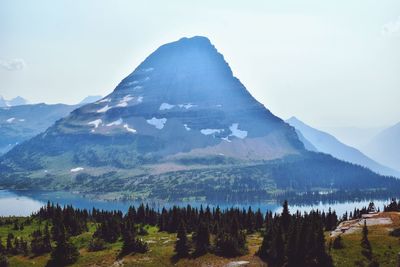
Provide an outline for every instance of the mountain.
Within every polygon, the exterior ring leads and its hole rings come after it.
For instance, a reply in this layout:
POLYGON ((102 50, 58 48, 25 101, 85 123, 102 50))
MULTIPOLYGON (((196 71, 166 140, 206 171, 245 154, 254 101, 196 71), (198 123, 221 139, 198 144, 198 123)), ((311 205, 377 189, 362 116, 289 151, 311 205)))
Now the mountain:
POLYGON ((383 130, 386 128, 384 127, 343 127, 345 126, 332 127, 334 126, 328 127, 325 126, 322 130, 331 134, 344 143, 358 149, 363 152, 363 147, 371 141, 373 137, 374 137, 383 130))
POLYGON ((92 194, 105 194, 113 197, 175 199, 197 198, 206 199, 265 199, 290 190, 294 192, 327 189, 344 190, 351 188, 378 188, 384 190, 400 190, 400 181, 380 176, 364 168, 337 160, 327 155, 307 151, 292 127, 274 115, 254 98, 234 75, 228 64, 206 37, 193 37, 166 44, 160 47, 143 61, 136 69, 118 84, 114 91, 102 99, 78 108, 37 136, 15 147, 0 159, 0 185, 9 188, 24 188, 72 190, 92 194))
POLYGON ((14 106, 25 105, 29 102, 27 100, 19 96, 16 97, 10 100, 5 100, 1 95, 0 97, 0 107, 7 107, 14 106))
POLYGON ((365 153, 375 159, 376 159, 390 167, 400 171, 400 158, 399 154, 400 148, 400 122, 382 131, 373 138, 367 145, 362 148, 365 153))
MULTIPOLYGON (((339 159, 363 166, 368 168, 378 173, 385 175, 389 175, 393 176, 400 177, 400 173, 394 170, 380 164, 368 157, 358 150, 352 147, 342 143, 337 139, 333 136, 325 132, 316 129, 311 127, 303 122, 299 120, 295 117, 291 117, 291 118, 285 121, 295 128, 312 146, 310 150, 310 145, 305 144, 306 149, 313 151, 317 151, 329 154, 339 159)), ((302 137, 298 137, 302 140, 303 142, 302 137)))
POLYGON ((37 104, 32 105, 23 105, 11 107, 6 107, 0 108, 0 154, 4 153, 8 151, 17 144, 29 139, 44 131, 57 120, 69 114, 73 110, 79 106, 72 106, 60 104, 55 105, 37 104))
POLYGON ((85 97, 81 102, 78 103, 81 105, 95 102, 103 98, 102 97, 101 95, 95 95, 93 96, 89 96, 85 97))

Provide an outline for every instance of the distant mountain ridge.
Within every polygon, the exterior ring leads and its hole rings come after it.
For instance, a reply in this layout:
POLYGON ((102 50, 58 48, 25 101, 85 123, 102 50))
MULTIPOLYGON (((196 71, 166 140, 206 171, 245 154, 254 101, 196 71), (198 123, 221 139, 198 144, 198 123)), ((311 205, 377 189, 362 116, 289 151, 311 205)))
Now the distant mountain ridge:
POLYGON ((362 152, 352 147, 342 143, 337 139, 333 136, 325 132, 315 129, 301 121, 295 117, 291 117, 291 118, 285 121, 297 129, 301 134, 300 140, 302 140, 302 136, 309 144, 305 143, 306 148, 311 151, 317 151, 329 154, 339 159, 343 160, 363 166, 368 168, 378 173, 385 175, 389 175, 393 176, 400 177, 400 173, 390 168, 376 162, 362 153, 362 152))
POLYGON ((61 104, 49 105, 41 103, 42 104, 24 105, 0 108, 0 155, 8 151, 18 144, 31 138, 44 131, 57 120, 68 115, 72 110, 76 109, 79 105, 67 105, 61 104))
POLYGON ((28 101, 25 99, 19 96, 16 97, 10 100, 7 100, 0 96, 0 107, 8 107, 15 106, 24 105, 28 104, 28 101))
POLYGON ((44 132, 15 147, 0 159, 0 186, 11 188, 57 189, 132 198, 180 199, 191 198, 214 199, 264 199, 289 192, 294 193, 315 190, 356 190, 363 189, 400 190, 400 181, 378 175, 365 168, 344 162, 327 155, 307 151, 296 133, 295 129, 274 115, 254 98, 234 75, 227 62, 207 38, 198 36, 162 45, 149 56, 108 95, 100 100, 80 107, 55 123, 44 132))
POLYGON ((390 167, 400 171, 400 122, 384 130, 377 135, 366 145, 362 148, 367 154, 385 164, 390 167))
POLYGON ((86 97, 81 101, 78 103, 81 105, 95 102, 101 99, 103 97, 100 95, 91 95, 86 97))

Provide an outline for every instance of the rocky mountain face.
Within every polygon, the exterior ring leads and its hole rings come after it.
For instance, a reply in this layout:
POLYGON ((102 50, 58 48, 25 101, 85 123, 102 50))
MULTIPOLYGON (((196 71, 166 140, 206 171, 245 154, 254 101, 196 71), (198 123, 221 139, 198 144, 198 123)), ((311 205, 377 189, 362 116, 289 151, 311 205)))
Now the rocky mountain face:
MULTIPOLYGON (((3 174, 0 178, 0 185, 19 188, 64 189, 88 192, 129 192, 128 197, 136 196, 162 198, 206 197, 236 195, 264 198, 267 193, 283 190, 308 190, 325 186, 332 187, 332 181, 336 179, 342 185, 344 179, 362 187, 360 177, 371 180, 375 186, 382 177, 360 167, 351 165, 323 155, 307 152, 293 128, 277 117, 251 96, 242 83, 234 76, 228 64, 206 37, 184 38, 162 46, 150 55, 107 96, 95 102, 82 106, 54 124, 43 133, 17 146, 0 159, 0 169, 3 174)), ((386 180, 381 186, 392 184, 393 180, 386 180)))
MULTIPOLYGON (((293 129, 269 111, 252 97, 238 79, 234 77, 229 66, 208 39, 200 36, 189 39, 185 38, 161 47, 152 54, 132 73, 121 82, 111 94, 96 102, 74 110, 69 116, 59 121, 44 133, 24 145, 24 153, 46 155, 50 151, 71 152, 70 166, 83 165, 94 167, 107 165, 115 167, 131 168, 136 166, 144 160, 154 161, 192 157, 223 156, 245 160, 267 160, 280 158, 286 155, 297 154, 303 150, 303 145, 298 139, 293 129), (36 151, 33 143, 46 143, 46 150, 36 151), (110 157, 103 158, 106 151, 112 151, 110 157)), ((36 163, 44 168, 48 168, 40 160, 36 163)))
POLYGON ((339 159, 363 166, 383 175, 389 175, 397 177, 400 177, 400 173, 375 161, 367 156, 357 149, 342 143, 333 136, 325 132, 316 129, 306 124, 295 117, 293 117, 285 121, 298 130, 299 132, 299 137, 303 142, 307 150, 321 152, 329 154, 339 159))

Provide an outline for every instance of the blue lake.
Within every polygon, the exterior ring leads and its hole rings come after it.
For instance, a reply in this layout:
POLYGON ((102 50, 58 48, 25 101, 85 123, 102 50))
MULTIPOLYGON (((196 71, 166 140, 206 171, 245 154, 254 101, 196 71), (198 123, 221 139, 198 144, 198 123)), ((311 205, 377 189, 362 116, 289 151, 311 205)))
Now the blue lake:
MULTIPOLYGON (((106 210, 120 210, 125 212, 130 205, 138 205, 141 203, 125 201, 105 201, 87 198, 79 195, 66 192, 11 191, 7 190, 0 190, 0 216, 26 216, 35 212, 49 201, 63 205, 72 205, 77 208, 93 209, 93 207, 106 210)), ((330 208, 336 211, 340 216, 346 212, 352 211, 357 208, 367 207, 370 201, 353 201, 351 202, 321 203, 310 205, 295 205, 295 203, 288 203, 292 213, 298 210, 302 212, 307 212, 313 209, 325 210, 326 211, 330 208)), ((277 203, 263 203, 241 204, 227 204, 219 205, 222 209, 232 207, 247 208, 250 204, 253 210, 260 208, 263 213, 270 209, 273 212, 281 212, 281 206, 277 203)), ((148 205, 156 209, 160 209, 163 207, 170 207, 174 205, 185 206, 189 204, 196 207, 209 205, 211 207, 215 207, 215 204, 211 204, 204 202, 189 202, 181 203, 153 202, 149 201, 148 205)), ((382 210, 384 205, 389 201, 377 200, 370 200, 374 202, 376 207, 382 210)))

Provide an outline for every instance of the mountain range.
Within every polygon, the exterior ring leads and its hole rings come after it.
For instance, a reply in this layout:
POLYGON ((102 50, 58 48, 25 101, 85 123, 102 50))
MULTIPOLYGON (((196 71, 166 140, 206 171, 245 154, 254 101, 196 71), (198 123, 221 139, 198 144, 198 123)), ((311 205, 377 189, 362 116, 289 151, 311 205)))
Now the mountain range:
POLYGON ((0 159, 0 185, 7 188, 32 189, 70 190, 94 194, 106 194, 116 197, 172 199, 185 199, 190 198, 231 200, 236 199, 265 199, 289 192, 355 190, 398 192, 400 184, 396 179, 379 175, 366 168, 339 160, 325 154, 308 151, 298 136, 295 129, 273 114, 253 97, 233 74, 227 62, 207 38, 196 36, 163 45, 150 55, 130 74, 119 83, 112 93, 97 101, 77 108, 67 116, 57 121, 44 132, 15 147, 0 159))
POLYGON ((43 104, 22 105, 0 108, 0 155, 8 151, 16 145, 31 138, 44 131, 59 119, 68 115, 72 111, 78 107, 78 105, 67 105, 61 104, 49 105, 41 103, 43 104))
POLYGON ((0 107, 9 107, 14 106, 25 105, 29 102, 27 100, 19 96, 16 97, 10 100, 7 100, 0 96, 0 107))
POLYGON ((378 173, 391 176, 400 177, 400 172, 396 171, 377 162, 365 155, 357 149, 347 145, 341 142, 333 136, 327 133, 311 127, 295 117, 292 117, 285 121, 302 134, 299 137, 305 145, 306 149, 330 154, 336 158, 356 164, 366 167, 378 173))

